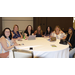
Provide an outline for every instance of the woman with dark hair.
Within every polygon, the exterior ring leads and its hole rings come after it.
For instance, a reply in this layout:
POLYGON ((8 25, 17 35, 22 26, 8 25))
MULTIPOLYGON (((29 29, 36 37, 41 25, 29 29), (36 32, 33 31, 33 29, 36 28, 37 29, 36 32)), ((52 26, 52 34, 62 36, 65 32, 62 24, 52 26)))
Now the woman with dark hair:
MULTIPOLYGON (((9 52, 5 52, 7 53, 0 53, 0 58, 6 58, 9 54, 9 52)), ((1 44, 1 40, 2 40, 0 37, 0 42, 1 44)))
POLYGON ((13 47, 18 45, 13 39, 12 41, 12 36, 10 28, 5 28, 0 36, 1 41, 0 42, 0 54, 3 53, 4 53, 8 52, 9 55, 9 52, 12 48, 15 48, 13 47))
POLYGON ((68 36, 67 34, 66 40, 68 41, 69 47, 69 57, 72 58, 73 58, 73 56, 75 52, 75 37, 74 30, 71 26, 68 31, 68 36))
POLYGON ((52 28, 51 27, 47 27, 46 30, 44 37, 49 37, 52 31, 52 28))
POLYGON ((19 32, 19 26, 18 25, 14 25, 13 29, 12 34, 13 39, 19 39, 23 38, 21 34, 19 32))
POLYGON ((75 47, 75 39, 74 41, 75 37, 74 30, 71 26, 68 31, 68 35, 67 35, 66 39, 68 42, 70 50, 71 49, 75 47))
POLYGON ((31 25, 30 26, 29 24, 24 32, 26 40, 27 39, 29 35, 34 35, 34 32, 31 25))

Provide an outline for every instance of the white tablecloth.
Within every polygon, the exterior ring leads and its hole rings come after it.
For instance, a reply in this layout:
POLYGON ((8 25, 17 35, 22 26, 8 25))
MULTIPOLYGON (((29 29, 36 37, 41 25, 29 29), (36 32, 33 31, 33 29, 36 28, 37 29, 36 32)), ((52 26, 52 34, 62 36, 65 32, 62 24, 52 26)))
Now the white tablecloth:
MULTIPOLYGON (((22 41, 17 41, 18 44, 21 44, 21 46, 16 46, 17 49, 24 49, 22 50, 26 49, 24 50, 29 50, 30 47, 33 47, 33 51, 32 49, 34 56, 34 57, 38 57, 47 58, 69 58, 69 45, 65 45, 59 44, 59 41, 61 40, 55 40, 57 41, 53 42, 48 41, 48 38, 38 37, 40 38, 36 38, 36 40, 26 40, 22 39, 22 41), (53 47, 50 45, 55 45, 58 47, 53 47)), ((11 52, 10 51, 10 53, 11 53, 11 52)))

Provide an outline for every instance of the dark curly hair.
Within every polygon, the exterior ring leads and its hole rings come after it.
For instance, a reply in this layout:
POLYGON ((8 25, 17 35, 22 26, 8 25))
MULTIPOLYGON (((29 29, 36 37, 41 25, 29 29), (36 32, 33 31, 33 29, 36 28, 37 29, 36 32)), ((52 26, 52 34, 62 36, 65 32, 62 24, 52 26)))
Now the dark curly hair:
POLYGON ((12 34, 10 28, 5 28, 2 32, 0 36, 0 37, 4 36, 6 38, 5 34, 5 30, 8 29, 9 29, 10 33, 9 39, 11 40, 12 38, 12 34))

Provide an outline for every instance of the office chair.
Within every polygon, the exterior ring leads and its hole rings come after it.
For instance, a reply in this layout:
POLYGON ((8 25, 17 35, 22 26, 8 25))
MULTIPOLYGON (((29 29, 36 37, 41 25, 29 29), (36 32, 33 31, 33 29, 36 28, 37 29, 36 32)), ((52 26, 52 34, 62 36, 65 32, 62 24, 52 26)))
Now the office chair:
POLYGON ((33 53, 32 51, 24 50, 16 49, 11 50, 13 51, 13 57, 15 58, 34 58, 33 53), (32 57, 29 57, 30 55, 32 57), (28 56, 28 57, 27 57, 27 56, 28 56))

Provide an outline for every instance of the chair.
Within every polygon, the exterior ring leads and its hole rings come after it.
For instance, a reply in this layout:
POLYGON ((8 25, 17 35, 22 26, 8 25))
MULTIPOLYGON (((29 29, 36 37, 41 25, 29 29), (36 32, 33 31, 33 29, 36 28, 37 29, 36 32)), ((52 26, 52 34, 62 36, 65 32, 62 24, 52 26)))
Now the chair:
POLYGON ((45 32, 43 32, 43 35, 45 35, 45 32))
POLYGON ((13 57, 16 58, 33 58, 33 52, 32 51, 24 50, 16 49, 11 50, 13 51, 13 57))
POLYGON ((19 31, 24 38, 24 30, 19 30, 19 31))

